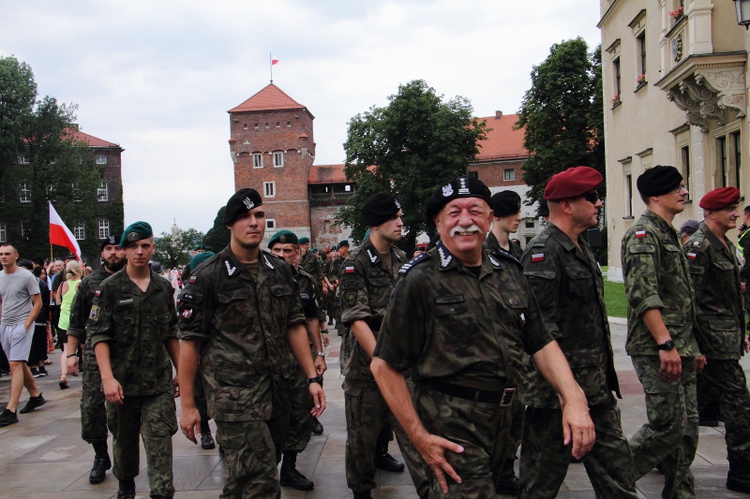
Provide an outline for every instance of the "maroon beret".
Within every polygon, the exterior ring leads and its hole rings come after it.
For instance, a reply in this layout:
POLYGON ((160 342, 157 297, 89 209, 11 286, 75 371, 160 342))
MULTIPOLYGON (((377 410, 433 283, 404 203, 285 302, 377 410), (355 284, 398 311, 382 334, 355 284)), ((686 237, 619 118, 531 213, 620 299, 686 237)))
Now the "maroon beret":
POLYGON ((586 166, 579 166, 570 168, 552 176, 548 182, 544 190, 544 200, 558 200, 579 197, 595 189, 603 181, 603 177, 596 169, 586 166))
POLYGON ((701 208, 709 210, 719 210, 738 203, 740 196, 740 191, 735 187, 722 187, 710 191, 703 196, 699 204, 701 208))

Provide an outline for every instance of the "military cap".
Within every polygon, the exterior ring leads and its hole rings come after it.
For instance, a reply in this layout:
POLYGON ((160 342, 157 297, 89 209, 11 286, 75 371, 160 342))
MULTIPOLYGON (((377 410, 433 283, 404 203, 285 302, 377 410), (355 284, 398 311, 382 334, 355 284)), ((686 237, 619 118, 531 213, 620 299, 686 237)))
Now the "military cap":
POLYGON ((121 235, 117 234, 113 234, 101 241, 100 250, 102 250, 108 245, 120 245, 120 243, 121 235))
POLYGON ((368 227, 381 225, 387 221, 402 209, 401 205, 397 198, 391 194, 385 193, 380 193, 371 197, 366 201, 361 214, 363 224, 368 227))
POLYGON ((194 256, 193 257, 188 264, 188 268, 192 271, 199 265, 215 254, 210 251, 205 251, 200 253, 199 253, 194 256))
POLYGON ((269 250, 275 243, 283 243, 298 244, 298 239, 296 235, 292 232, 288 230, 282 230, 275 233, 269 241, 268 246, 269 250))
POLYGON ((299 239, 299 244, 306 244, 310 242, 310 239, 307 237, 302 237, 300 238, 299 239))
POLYGON ((334 245, 330 247, 329 252, 330 253, 332 251, 336 251, 338 250, 338 246, 336 245, 334 245))
POLYGON ((503 217, 516 214, 520 212, 521 204, 521 198, 516 192, 509 190, 505 190, 494 194, 491 198, 491 207, 495 217, 503 217))
POLYGON ((338 248, 336 249, 343 247, 349 247, 349 241, 347 240, 343 240, 338 244, 338 248))
POLYGON ((223 225, 231 225, 241 215, 257 207, 262 205, 262 199, 258 192, 250 188, 244 188, 236 192, 228 201, 223 220, 223 225))
POLYGON ((447 183, 437 188, 432 194, 427 202, 426 211, 427 216, 431 221, 446 204, 455 199, 467 197, 476 197, 484 200, 488 205, 491 205, 491 195, 489 190, 485 184, 476 178, 463 176, 454 178, 447 183))
POLYGON ((120 241, 120 246, 124 248, 131 244, 143 239, 147 239, 153 236, 152 227, 147 222, 139 221, 128 226, 124 231, 120 241))
POLYGON ((201 243, 200 243, 193 248, 193 251, 203 251, 207 252, 211 251, 211 247, 205 244, 201 243))
POLYGON ((691 235, 695 233, 699 228, 699 222, 693 220, 689 220, 683 224, 680 228, 680 234, 684 234, 691 235))
POLYGON ((679 186, 683 179, 683 177, 675 167, 669 166, 657 165, 647 170, 637 178, 637 187, 642 196, 657 196, 665 194, 673 190, 679 186))
POLYGON ((715 189, 705 194, 700 201, 699 206, 704 209, 711 210, 720 210, 734 204, 739 203, 740 191, 735 187, 729 186, 715 189))
POLYGON ((585 194, 595 189, 603 181, 603 177, 596 169, 586 166, 575 166, 567 169, 552 176, 548 182, 544 190, 544 200, 558 200, 574 198, 585 194))

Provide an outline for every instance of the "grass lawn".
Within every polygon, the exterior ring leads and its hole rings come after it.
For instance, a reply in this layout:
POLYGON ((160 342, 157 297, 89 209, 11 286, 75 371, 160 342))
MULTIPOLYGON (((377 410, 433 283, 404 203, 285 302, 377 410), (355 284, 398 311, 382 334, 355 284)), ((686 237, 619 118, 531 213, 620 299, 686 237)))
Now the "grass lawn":
MULTIPOLYGON (((609 282, 605 275, 604 282, 604 298, 608 316, 619 317, 625 318, 627 315, 627 302, 623 283, 609 282)), ((603 272, 607 272, 607 267, 602 267, 603 272)))

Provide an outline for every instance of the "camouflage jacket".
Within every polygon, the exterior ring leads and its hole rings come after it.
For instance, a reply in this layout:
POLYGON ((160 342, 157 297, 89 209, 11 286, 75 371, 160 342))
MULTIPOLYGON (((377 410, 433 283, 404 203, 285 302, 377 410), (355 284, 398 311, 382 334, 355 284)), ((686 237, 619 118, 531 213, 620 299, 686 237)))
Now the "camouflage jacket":
POLYGON ((517 386, 520 380, 523 352, 532 355, 553 340, 545 326, 536 300, 518 262, 504 254, 496 255, 484 252, 479 277, 466 268, 439 242, 435 248, 407 262, 398 273, 400 277, 392 293, 374 354, 402 372, 410 372, 416 381, 438 378, 446 383, 483 390, 496 390, 503 386, 517 386))
POLYGON ((327 271, 326 275, 331 283, 338 283, 341 277, 341 270, 345 259, 339 256, 334 260, 331 261, 327 271))
POLYGON ((264 251, 260 253, 257 280, 227 247, 198 266, 178 298, 179 324, 179 338, 198 339, 203 341, 200 361, 209 414, 213 419, 227 421, 267 420, 271 417, 274 385, 288 379, 295 366, 291 365, 287 337, 289 327, 304 322, 298 284, 292 273, 292 268, 282 260, 264 251))
POLYGON ((113 274, 109 273, 103 267, 93 272, 84 278, 79 285, 78 290, 71 306, 70 320, 69 327, 67 331, 68 336, 77 337, 80 343, 85 343, 85 350, 83 370, 98 370, 96 358, 93 354, 93 346, 90 340, 90 335, 86 335, 86 324, 92 307, 96 292, 102 282, 113 274))
POLYGON ((493 233, 490 232, 485 240, 484 245, 488 252, 502 252, 510 255, 517 260, 520 260, 523 250, 520 245, 511 241, 509 244, 510 252, 501 247, 497 239, 493 233))
POLYGON ((316 317, 317 319, 319 312, 319 301, 315 286, 315 280, 313 276, 301 268, 293 269, 293 274, 298 283, 301 303, 303 313, 306 318, 316 317))
MULTIPOLYGON (((392 268, 387 269, 381 256, 368 237, 358 248, 350 252, 348 258, 344 261, 340 284, 341 321, 348 329, 352 322, 359 320, 366 321, 377 339, 398 271, 407 260, 404 251, 392 246, 390 251, 392 268)), ((347 330, 344 342, 343 362, 342 366, 348 379, 373 380, 369 367, 371 359, 354 338, 352 333, 347 330)))
POLYGON ((108 342, 110 351, 110 361, 114 377, 122 386, 125 396, 145 396, 173 391, 171 360, 166 345, 168 339, 177 337, 177 322, 172 286, 167 280, 152 271, 150 282, 145 293, 127 276, 126 270, 122 270, 105 279, 96 291, 86 328, 92 345, 102 342, 108 342))
POLYGON ((746 229, 740 236, 738 240, 738 245, 740 249, 743 256, 744 261, 741 268, 741 279, 746 282, 750 284, 750 229, 746 229))
POLYGON ((683 249, 687 259, 696 299, 696 312, 697 326, 695 334, 700 350, 709 359, 739 359, 744 351, 745 325, 741 291, 739 268, 734 245, 725 237, 726 247, 703 221, 698 229, 686 243, 683 249))
MULTIPOLYGON (((561 230, 550 222, 543 231, 528 244, 521 259, 524 271, 539 304, 547 328, 558 342, 567 359, 576 380, 586 394, 589 406, 611 403, 613 390, 621 399, 618 380, 614 365, 611 338, 604 300, 603 278, 589 245, 582 237, 578 237, 578 246, 561 230)), ((559 402, 556 392, 529 361, 529 369, 525 376, 522 392, 524 402, 528 405, 545 408, 559 408, 559 402)))
POLYGON ((682 357, 693 357, 701 354, 694 333, 695 315, 694 294, 688 271, 686 258, 681 250, 680 239, 676 230, 660 216, 647 210, 625 234, 622 241, 621 251, 625 288, 628 301, 628 336, 625 349, 629 355, 658 355, 657 343, 642 319, 642 314, 649 309, 659 309, 677 350, 682 357))
POLYGON ((323 272, 321 263, 319 259, 315 254, 308 251, 305 255, 301 257, 299 264, 299 268, 305 271, 312 276, 317 285, 319 284, 323 277, 323 272))

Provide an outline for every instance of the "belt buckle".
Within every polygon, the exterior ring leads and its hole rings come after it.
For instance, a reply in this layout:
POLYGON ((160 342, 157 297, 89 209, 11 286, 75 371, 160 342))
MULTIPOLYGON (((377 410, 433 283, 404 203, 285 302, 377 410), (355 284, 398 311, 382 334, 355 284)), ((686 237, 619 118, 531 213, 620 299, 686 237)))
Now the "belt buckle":
POLYGON ((499 407, 507 407, 511 405, 516 392, 518 388, 512 387, 514 388, 505 388, 502 393, 499 403, 499 407))

